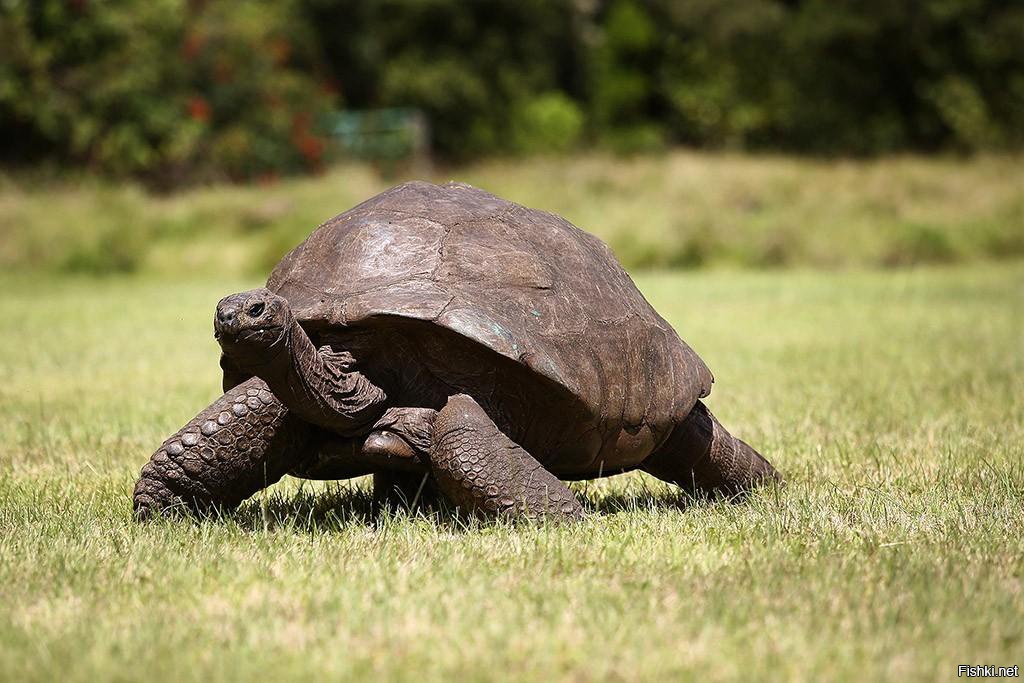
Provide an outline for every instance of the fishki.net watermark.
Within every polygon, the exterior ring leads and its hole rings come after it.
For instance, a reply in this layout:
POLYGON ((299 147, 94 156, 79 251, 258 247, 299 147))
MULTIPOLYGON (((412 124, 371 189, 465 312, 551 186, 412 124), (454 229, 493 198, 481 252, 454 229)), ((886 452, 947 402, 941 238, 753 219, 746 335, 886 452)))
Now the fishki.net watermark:
POLYGON ((1008 677, 1019 678, 1019 666, 971 665, 958 665, 957 672, 959 678, 976 678, 1008 677))

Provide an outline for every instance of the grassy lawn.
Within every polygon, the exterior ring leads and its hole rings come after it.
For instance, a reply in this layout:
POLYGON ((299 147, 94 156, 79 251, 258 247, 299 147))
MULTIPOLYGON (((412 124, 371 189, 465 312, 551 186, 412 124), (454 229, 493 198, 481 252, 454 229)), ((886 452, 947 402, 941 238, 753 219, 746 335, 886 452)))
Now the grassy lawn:
POLYGON ((0 679, 37 681, 310 679, 443 680, 953 679, 957 664, 1024 664, 1024 353, 1024 263, 888 271, 652 273, 637 277, 642 290, 715 370, 718 383, 709 405, 731 431, 758 446, 789 478, 787 488, 760 492, 747 505, 686 501, 647 475, 635 474, 575 486, 596 513, 580 526, 558 528, 470 523, 400 515, 372 518, 365 481, 325 486, 286 480, 223 521, 132 524, 129 493, 138 470, 158 443, 218 395, 217 352, 211 332, 212 307, 221 295, 255 284, 253 280, 91 279, 0 276, 0 614, 0 679))
MULTIPOLYGON (((787 157, 675 151, 662 155, 625 159, 594 154, 560 158, 483 162, 459 168, 418 169, 414 175, 441 182, 456 178, 528 206, 554 211, 604 239, 628 268, 710 265, 847 267, 976 262, 1024 257, 1024 156, 914 157, 832 161, 787 157)), ((159 272, 174 277, 184 272, 243 276, 262 274, 317 224, 404 179, 401 174, 385 180, 365 165, 339 166, 321 177, 290 179, 266 186, 202 186, 170 197, 154 197, 129 184, 86 179, 43 185, 0 174, 0 269, 43 269, 56 272, 159 272)))

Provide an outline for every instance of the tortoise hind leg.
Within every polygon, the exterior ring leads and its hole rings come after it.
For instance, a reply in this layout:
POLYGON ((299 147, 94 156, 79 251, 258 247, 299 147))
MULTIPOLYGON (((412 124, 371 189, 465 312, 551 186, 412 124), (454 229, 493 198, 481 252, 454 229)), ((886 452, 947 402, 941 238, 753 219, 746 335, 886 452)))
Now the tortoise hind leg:
POLYGON ((296 464, 310 438, 312 428, 289 412, 259 378, 251 378, 231 389, 163 443, 143 468, 133 493, 133 505, 137 518, 144 519, 173 510, 204 511, 218 506, 232 508, 259 490, 276 482, 296 464))
POLYGON ((567 487, 527 452, 502 433, 472 397, 465 395, 454 395, 435 417, 429 455, 431 470, 442 492, 457 505, 483 516, 540 517, 572 519, 582 517, 582 507, 567 487))
POLYGON ((741 494, 759 484, 771 481, 782 482, 782 477, 768 461, 745 442, 732 436, 699 400, 686 419, 675 427, 665 444, 642 463, 641 469, 658 478, 677 485, 690 492, 699 491, 741 494))

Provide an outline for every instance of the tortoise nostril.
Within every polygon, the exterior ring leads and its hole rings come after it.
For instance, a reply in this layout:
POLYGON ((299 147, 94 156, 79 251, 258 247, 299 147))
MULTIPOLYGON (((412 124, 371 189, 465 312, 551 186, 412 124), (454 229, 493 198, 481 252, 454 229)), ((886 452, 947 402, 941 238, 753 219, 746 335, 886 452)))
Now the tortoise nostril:
POLYGON ((256 318, 263 314, 265 310, 265 302, 257 302, 249 307, 248 312, 250 317, 256 318))
POLYGON ((218 322, 224 325, 230 324, 235 319, 236 310, 232 307, 224 306, 217 309, 217 318, 218 322))

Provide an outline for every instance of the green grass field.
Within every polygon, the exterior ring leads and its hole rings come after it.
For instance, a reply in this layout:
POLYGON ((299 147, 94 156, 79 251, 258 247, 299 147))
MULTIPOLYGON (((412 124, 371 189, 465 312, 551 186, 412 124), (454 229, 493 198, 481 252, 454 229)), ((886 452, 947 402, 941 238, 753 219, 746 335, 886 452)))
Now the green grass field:
MULTIPOLYGON (((454 177, 528 206, 554 211, 607 241, 627 268, 718 266, 884 267, 993 261, 1024 258, 1024 156, 914 157, 829 161, 792 157, 675 151, 661 155, 625 159, 596 154, 560 158, 481 162, 464 168, 420 170, 414 175, 442 183, 454 177)), ((266 186, 213 186, 162 197, 146 195, 139 187, 84 178, 45 183, 0 174, 0 269, 37 270, 66 273, 157 272, 178 278, 182 273, 249 277, 266 273, 285 251, 300 242, 315 225, 406 178, 401 173, 387 180, 364 165, 341 166, 319 177, 290 179, 266 186)))
POLYGON ((14 681, 332 679, 493 681, 548 680, 949 680, 959 664, 1024 664, 1024 264, 1013 262, 892 271, 712 271, 639 275, 637 284, 708 362, 719 379, 709 405, 732 431, 759 447, 789 477, 788 487, 761 491, 745 505, 688 501, 642 473, 573 486, 595 513, 581 526, 555 527, 468 523, 425 516, 371 516, 366 480, 325 486, 286 480, 224 520, 132 523, 129 496, 137 471, 160 441, 218 395, 217 351, 211 332, 212 307, 221 295, 255 284, 252 280, 101 279, 0 276, 0 679, 14 681))

